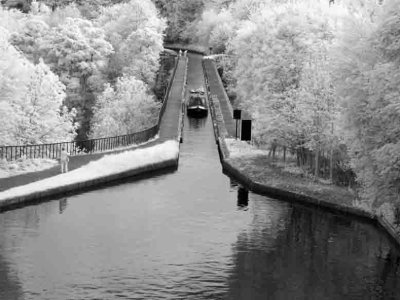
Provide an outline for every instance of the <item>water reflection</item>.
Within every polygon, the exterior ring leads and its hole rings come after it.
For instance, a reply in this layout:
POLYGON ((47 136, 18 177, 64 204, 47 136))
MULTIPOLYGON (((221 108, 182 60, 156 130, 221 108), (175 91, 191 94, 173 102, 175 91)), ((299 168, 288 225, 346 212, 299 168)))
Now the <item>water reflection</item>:
POLYGON ((239 187, 237 190, 237 203, 238 209, 243 210, 247 210, 248 208, 249 194, 248 190, 242 187, 239 187))
MULTIPOLYGON (((254 216, 253 225, 250 229, 242 232, 238 235, 238 239, 233 248, 233 258, 235 262, 229 281, 229 290, 227 299, 400 299, 400 290, 394 287, 400 285, 399 262, 399 254, 382 235, 382 233, 368 225, 323 212, 295 205, 290 208, 290 212, 286 218, 280 220, 276 219, 272 223, 268 220, 254 216), (271 241, 265 243, 259 241, 271 241)), ((263 206, 257 205, 264 213, 268 213, 263 206)))
POLYGON ((67 204, 67 199, 69 198, 63 198, 65 199, 60 199, 59 202, 59 214, 61 214, 66 210, 68 202, 67 204))
POLYGON ((0 299, 9 300, 7 299, 20 300, 24 299, 23 297, 23 291, 19 282, 17 276, 8 262, 1 254, 5 250, 0 247, 0 299))
POLYGON ((207 118, 209 117, 199 118, 187 117, 189 125, 189 128, 193 130, 194 129, 204 128, 206 126, 207 118))

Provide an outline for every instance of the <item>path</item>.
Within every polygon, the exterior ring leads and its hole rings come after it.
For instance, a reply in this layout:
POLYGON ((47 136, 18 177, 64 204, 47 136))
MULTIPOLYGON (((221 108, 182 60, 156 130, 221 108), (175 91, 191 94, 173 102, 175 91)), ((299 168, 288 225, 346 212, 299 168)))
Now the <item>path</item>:
POLYGON ((227 138, 231 138, 235 137, 236 131, 236 127, 235 122, 232 115, 232 109, 230 106, 229 99, 221 82, 221 80, 216 68, 212 60, 205 59, 203 63, 205 72, 208 79, 208 84, 210 91, 210 96, 216 95, 218 98, 220 104, 221 110, 223 117, 225 126, 228 134, 227 138))

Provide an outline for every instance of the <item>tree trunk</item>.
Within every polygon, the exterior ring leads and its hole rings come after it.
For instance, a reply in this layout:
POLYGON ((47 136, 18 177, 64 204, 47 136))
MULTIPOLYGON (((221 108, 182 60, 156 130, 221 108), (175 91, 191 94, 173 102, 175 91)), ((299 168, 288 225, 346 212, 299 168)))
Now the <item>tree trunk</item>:
POLYGON ((286 162, 286 148, 284 145, 283 150, 283 158, 285 164, 286 162))
POLYGON ((314 172, 315 177, 318 177, 319 175, 319 150, 316 150, 315 157, 315 174, 314 172))
POLYGON ((296 149, 296 154, 297 166, 300 166, 300 156, 299 151, 300 150, 296 149))
POLYGON ((330 182, 333 183, 333 147, 331 147, 330 154, 330 159, 329 174, 330 182))

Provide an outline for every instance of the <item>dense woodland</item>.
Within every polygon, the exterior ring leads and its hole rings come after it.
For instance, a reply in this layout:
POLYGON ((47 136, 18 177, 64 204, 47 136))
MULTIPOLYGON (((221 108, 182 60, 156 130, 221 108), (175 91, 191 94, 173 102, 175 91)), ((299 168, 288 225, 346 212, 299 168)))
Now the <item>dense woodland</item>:
POLYGON ((400 2, 395 0, 314 0, 195 0, 69 1, 47 1, 33 4, 28 15, 15 11, 0 10, 0 74, 1 78, 0 101, 0 144, 21 144, 63 140, 75 137, 77 127, 91 130, 89 136, 121 134, 147 125, 158 105, 149 91, 159 67, 159 55, 163 48, 163 41, 202 44, 220 56, 219 62, 228 93, 235 99, 235 104, 251 113, 254 125, 254 140, 257 144, 280 148, 297 155, 299 165, 309 165, 315 176, 325 176, 331 179, 342 178, 337 174, 352 174, 358 185, 363 205, 371 209, 391 210, 400 203, 400 43, 400 2), (90 124, 84 124, 81 120, 90 120, 90 124))
POLYGON ((152 126, 157 118, 157 112, 160 105, 153 96, 152 89, 159 66, 159 59, 163 46, 163 34, 166 24, 151 1, 134 0, 128 2, 115 4, 108 1, 86 1, 82 4, 69 1, 53 1, 32 2, 29 13, 23 13, 17 10, 0 9, 0 72, 1 80, 0 99, 1 103, 0 112, 0 144, 7 145, 44 143, 69 140, 74 138, 101 137, 137 131, 152 126), (13 116, 12 121, 5 116, 13 116))

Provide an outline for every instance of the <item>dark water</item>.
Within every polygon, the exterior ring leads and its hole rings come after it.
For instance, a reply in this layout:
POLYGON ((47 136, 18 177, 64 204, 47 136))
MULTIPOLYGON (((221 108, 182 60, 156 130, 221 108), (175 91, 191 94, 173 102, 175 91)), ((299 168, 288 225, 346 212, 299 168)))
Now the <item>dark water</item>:
MULTIPOLYGON (((0 214, 0 299, 256 299, 400 299, 400 254, 381 232, 369 225, 324 212, 255 195, 238 188, 222 172, 209 118, 199 120, 186 119, 179 168, 176 172, 134 182, 119 185, 0 214)), ((199 86, 201 77, 197 70, 199 61, 195 56, 190 65, 189 88, 199 86)))

